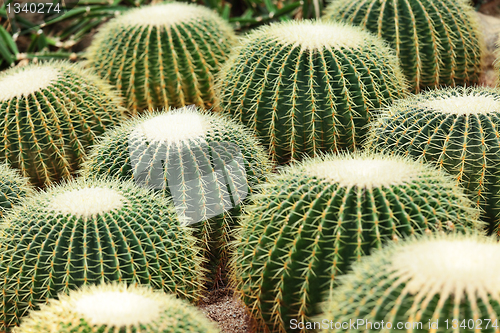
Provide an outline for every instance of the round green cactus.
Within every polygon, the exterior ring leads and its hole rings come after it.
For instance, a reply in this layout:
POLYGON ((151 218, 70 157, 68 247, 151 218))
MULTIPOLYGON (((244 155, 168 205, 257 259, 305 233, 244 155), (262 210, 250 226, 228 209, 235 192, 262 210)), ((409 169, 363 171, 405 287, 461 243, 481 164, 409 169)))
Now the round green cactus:
POLYGON ((169 107, 179 107, 191 104, 208 107, 214 103, 214 75, 227 57, 236 38, 229 24, 212 11, 202 6, 173 2, 140 7, 129 11, 118 17, 113 19, 99 30, 87 52, 90 67, 94 68, 100 75, 118 88, 126 99, 129 111, 134 115, 146 108, 169 107))
POLYGON ((16 171, 12 170, 9 166, 4 164, 0 164, 0 218, 7 212, 15 205, 21 201, 21 199, 33 193, 34 193, 33 188, 25 177, 20 176, 16 171))
POLYGON ((231 119, 199 109, 183 108, 164 112, 147 112, 106 133, 100 142, 91 152, 83 170, 86 177, 98 178, 104 175, 117 179, 133 180, 140 185, 157 190, 165 197, 172 197, 178 214, 195 227, 210 268, 217 274, 225 265, 228 256, 226 247, 230 239, 229 234, 242 203, 246 202, 245 197, 255 191, 255 186, 267 180, 268 173, 272 170, 270 161, 250 131, 231 119))
POLYGON ((20 170, 23 175, 29 178, 33 185, 43 186, 73 175, 85 158, 88 146, 94 144, 96 137, 123 119, 125 109, 120 106, 121 100, 111 88, 111 87, 91 72, 68 62, 51 62, 38 65, 12 68, 0 74, 0 93, 1 145, 0 161, 7 162, 12 166, 20 170))
POLYGON ((234 116, 257 133, 268 148, 274 161, 281 163, 300 158, 302 154, 315 155, 322 151, 349 149, 355 149, 366 134, 366 125, 375 110, 395 98, 403 97, 405 90, 405 83, 396 58, 391 50, 378 38, 358 28, 338 23, 323 23, 316 21, 292 21, 263 27, 249 34, 223 67, 219 78, 218 97, 218 110, 234 116))
MULTIPOLYGON (((496 239, 475 235, 448 234, 406 240, 397 244, 392 244, 353 265, 352 272, 339 278, 339 287, 335 288, 324 306, 324 313, 320 315, 309 324, 317 323, 317 328, 323 328, 322 332, 379 332, 383 331, 412 332, 498 332, 500 314, 498 277, 500 272, 497 268, 500 246, 496 239)), ((293 325, 305 326, 305 323, 293 325)))
POLYGON ((311 159, 290 167, 261 187, 261 193, 254 196, 252 204, 246 207, 246 213, 242 218, 242 226, 236 241, 231 267, 232 280, 245 303, 257 319, 262 331, 288 332, 290 319, 304 321, 318 313, 320 302, 324 301, 325 295, 335 284, 337 275, 344 273, 352 262, 380 247, 386 241, 395 240, 408 235, 446 231, 465 231, 482 227, 477 210, 462 192, 445 173, 402 157, 362 153, 347 155, 334 155, 311 159))
POLYGON ((119 332, 172 333, 216 333, 220 331, 206 318, 203 313, 187 302, 176 298, 172 295, 154 291, 149 288, 123 284, 102 284, 95 286, 88 286, 76 291, 71 291, 69 295, 61 294, 59 300, 50 300, 48 305, 43 306, 41 310, 32 312, 27 318, 23 319, 21 326, 14 331, 17 333, 52 333, 89 332, 119 332))
POLYGON ((467 0, 369 0, 365 1, 349 0, 334 0, 326 10, 324 18, 337 20, 359 26, 387 40, 396 51, 405 75, 416 92, 425 87, 438 87, 444 85, 461 85, 478 83, 481 72, 481 60, 484 47, 483 37, 480 31, 477 15, 467 0))
POLYGON ((500 162, 500 134, 498 130, 500 123, 500 88, 468 88, 456 87, 427 92, 396 102, 381 114, 372 126, 372 132, 366 146, 373 150, 385 150, 402 154, 434 164, 450 173, 458 183, 464 186, 471 197, 484 211, 484 219, 491 224, 490 232, 499 221, 500 205, 500 176, 497 171, 497 166, 500 162))
POLYGON ((182 225, 174 211, 171 201, 140 188, 129 182, 102 180, 96 181, 79 179, 29 197, 6 214, 0 237, 0 301, 0 329, 7 330, 19 323, 19 319, 48 299, 86 284, 109 282, 119 282, 143 284, 174 293, 189 300, 196 300, 204 284, 205 274, 202 257, 191 229, 182 225))

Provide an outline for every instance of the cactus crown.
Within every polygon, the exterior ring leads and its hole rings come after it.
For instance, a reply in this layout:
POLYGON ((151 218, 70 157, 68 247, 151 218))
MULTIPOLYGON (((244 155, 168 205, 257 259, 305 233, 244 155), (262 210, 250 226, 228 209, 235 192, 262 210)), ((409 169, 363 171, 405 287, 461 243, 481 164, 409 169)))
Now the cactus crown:
MULTIPOLYGON (((491 319, 491 323, 498 326, 498 315, 500 311, 498 304, 500 261, 497 254, 500 250, 497 240, 477 234, 459 234, 455 233, 413 237, 397 243, 393 243, 354 264, 349 274, 339 277, 339 285, 332 293, 324 306, 325 311, 319 318, 339 322, 359 318, 368 322, 379 321, 391 322, 395 326, 397 322, 421 322, 426 332, 429 328, 429 321, 439 321, 439 331, 445 332, 446 325, 442 321, 448 320, 451 327, 453 321, 460 332, 468 332, 458 327, 465 318, 491 319)), ((365 332, 365 324, 360 327, 348 330, 348 332, 365 332)), ((493 332, 494 328, 483 326, 486 331, 493 332)), ((330 326, 330 331, 340 332, 334 329, 330 326)))
POLYGON ((332 47, 336 49, 347 48, 355 48, 365 43, 369 35, 365 33, 360 33, 359 29, 342 23, 333 25, 324 23, 320 21, 307 21, 301 22, 293 21, 286 24, 276 24, 261 30, 261 34, 276 38, 277 44, 290 44, 300 46, 303 48, 312 50, 332 47))
MULTIPOLYGON (((107 132, 92 152, 84 167, 83 174, 92 177, 102 174, 114 176, 124 179, 132 179, 133 166, 131 160, 130 153, 144 153, 140 151, 136 152, 130 150, 130 138, 149 145, 153 144, 164 145, 169 149, 173 146, 178 146, 188 150, 199 149, 198 145, 204 145, 211 142, 226 142, 233 143, 239 146, 248 166, 256 169, 251 172, 252 179, 248 180, 251 185, 261 181, 257 180, 272 169, 272 165, 263 151, 259 146, 259 141, 254 138, 253 133, 240 124, 223 115, 218 115, 200 108, 193 108, 184 107, 176 109, 171 108, 160 111, 147 111, 139 117, 132 118, 118 127, 107 132), (107 156, 114 156, 109 160, 107 156)), ((201 163, 201 161, 194 160, 193 162, 201 163)))
MULTIPOLYGON (((441 180, 440 186, 448 187, 451 189, 455 188, 448 174, 443 172, 439 172, 433 167, 420 163, 416 163, 412 159, 396 154, 375 153, 371 151, 358 151, 356 152, 345 152, 337 154, 323 154, 319 157, 306 159, 283 168, 279 175, 274 176, 277 179, 286 179, 287 175, 291 174, 306 179, 314 177, 320 180, 326 180, 325 184, 330 184, 342 187, 351 187, 355 186, 359 188, 389 187, 395 185, 423 181, 427 181, 431 178, 441 180)), ((459 194, 462 190, 457 188, 454 192, 459 194)))
POLYGON ((186 23, 197 18, 209 16, 218 17, 215 13, 202 6, 195 6, 184 3, 166 3, 153 6, 144 6, 128 11, 117 19, 117 23, 120 23, 124 25, 143 26, 169 26, 181 23, 186 23))
MULTIPOLYGON (((298 47, 304 50, 327 49, 333 48, 338 50, 344 48, 360 48, 365 45, 375 45, 383 48, 388 46, 382 39, 375 37, 372 33, 365 31, 358 27, 341 22, 314 20, 305 20, 301 21, 290 21, 261 26, 257 29, 242 39, 236 48, 240 50, 248 44, 260 39, 280 45, 290 45, 294 47, 298 47)), ((391 59, 397 60, 393 52, 390 52, 391 59)), ((232 58, 238 57, 233 53, 232 58)), ((402 75, 400 71, 398 74, 402 75)))
POLYGON ((27 96, 49 86, 52 82, 58 78, 59 70, 54 67, 41 67, 30 66, 18 70, 10 72, 0 77, 0 101, 8 100, 16 97, 27 96))
POLYGON ((83 81, 90 82, 98 87, 102 94, 113 100, 120 112, 119 116, 122 117, 126 110, 118 105, 123 102, 123 98, 109 85, 102 80, 92 71, 83 67, 78 64, 65 61, 56 61, 53 60, 37 64, 31 63, 26 66, 12 68, 0 73, 0 102, 16 98, 27 97, 37 92, 48 88, 52 88, 61 83, 60 80, 66 81, 68 75, 83 81))
POLYGON ((428 100, 422 102, 417 106, 425 107, 440 112, 460 115, 471 114, 486 114, 500 109, 500 95, 491 95, 487 96, 478 94, 481 90, 463 90, 463 95, 459 96, 435 96, 428 100))
POLYGON ((50 209, 63 214, 69 214, 78 218, 83 217, 89 217, 93 215, 105 213, 121 208, 125 199, 120 193, 113 189, 107 188, 92 187, 90 188, 85 188, 72 190, 58 194, 54 197, 49 205, 50 209))
POLYGON ((148 119, 136 125, 136 130, 145 137, 146 140, 153 142, 160 142, 168 144, 177 144, 205 137, 208 131, 210 131, 212 125, 208 119, 202 116, 199 112, 185 108, 181 108, 148 119))
POLYGON ((122 283, 112 283, 110 284, 90 285, 71 291, 68 295, 60 294, 58 299, 52 299, 38 311, 33 311, 15 331, 19 333, 37 332, 42 333, 57 332, 61 333, 72 332, 123 332, 160 332, 179 333, 194 332, 213 333, 218 332, 215 326, 196 309, 187 302, 176 298, 172 295, 153 290, 145 286, 129 285, 122 283))
POLYGON ((480 294, 484 290, 493 293, 500 292, 500 286, 497 281, 500 274, 500 263, 498 256, 499 247, 497 243, 483 241, 479 239, 461 236, 452 238, 437 238, 423 239, 410 245, 399 248, 398 252, 393 254, 391 271, 400 276, 404 275, 407 280, 406 287, 411 294, 416 294, 427 287, 432 283, 433 287, 440 290, 441 297, 448 298, 451 294, 462 295, 468 292, 480 294))
POLYGON ((330 159, 317 163, 312 163, 305 167, 305 171, 311 175, 330 180, 337 183, 341 186, 349 187, 354 186, 369 188, 401 184, 412 180, 418 177, 426 169, 414 163, 410 163, 405 159, 392 159, 385 155, 353 154, 346 154, 343 159, 330 159))
POLYGON ((144 293, 136 292, 132 289, 126 291, 108 290, 102 288, 102 291, 88 294, 81 294, 79 298, 74 299, 74 311, 78 313, 88 320, 88 322, 94 325, 100 325, 115 326, 119 327, 132 325, 145 324, 154 321, 160 314, 160 309, 161 303, 151 295, 144 295, 144 293))

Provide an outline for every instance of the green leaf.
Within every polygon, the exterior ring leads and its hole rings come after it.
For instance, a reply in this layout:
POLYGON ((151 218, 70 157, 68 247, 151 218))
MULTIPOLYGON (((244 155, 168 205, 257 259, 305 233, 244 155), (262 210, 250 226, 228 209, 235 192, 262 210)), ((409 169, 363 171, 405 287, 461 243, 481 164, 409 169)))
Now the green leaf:
POLYGON ((4 60, 11 64, 13 63, 15 58, 13 56, 9 50, 7 45, 3 39, 4 38, 0 39, 0 54, 4 60))
POLYGON ((19 51, 18 48, 11 35, 0 25, 0 36, 15 56, 16 55, 20 52, 19 51))
POLYGON ((228 3, 226 3, 221 14, 222 18, 226 19, 224 20, 229 20, 230 13, 231 7, 232 6, 228 3))

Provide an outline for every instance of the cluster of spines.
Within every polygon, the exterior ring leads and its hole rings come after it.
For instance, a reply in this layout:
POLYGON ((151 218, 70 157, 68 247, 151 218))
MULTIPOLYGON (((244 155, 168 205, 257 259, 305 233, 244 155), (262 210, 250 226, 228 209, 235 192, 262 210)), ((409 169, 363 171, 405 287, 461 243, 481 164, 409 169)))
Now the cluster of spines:
POLYGON ((442 85, 464 85, 478 83, 481 70, 484 44, 480 30, 478 20, 470 4, 462 0, 419 1, 415 0, 405 1, 370 0, 361 2, 353 0, 336 0, 327 8, 324 18, 340 20, 360 26, 387 40, 392 46, 401 62, 403 70, 414 90, 418 92, 423 87, 438 87, 442 85))
POLYGON ((283 163, 293 159, 300 159, 304 153, 313 156, 324 150, 339 151, 345 149, 354 150, 364 138, 366 125, 375 110, 394 99, 404 96, 406 84, 392 51, 378 38, 359 29, 341 24, 304 21, 282 23, 264 27, 248 35, 223 67, 219 78, 218 95, 218 108, 223 112, 230 114, 255 131, 269 150, 273 160, 283 163), (361 40, 358 45, 335 45, 335 38, 342 34, 350 34, 361 40), (317 28, 318 42, 310 41, 308 32, 317 28), (289 42, 287 34, 296 34, 302 42, 289 42))
POLYGON ((14 170, 5 164, 0 164, 0 217, 7 213, 12 207, 20 202, 25 197, 30 195, 34 193, 33 187, 32 187, 27 178, 20 176, 17 171, 14 170))
POLYGON ((198 5, 178 3, 166 3, 146 6, 130 11, 111 21, 99 31, 88 50, 89 65, 101 76, 117 87, 126 99, 128 108, 134 116, 147 108, 152 109, 159 107, 180 107, 191 104, 209 108, 214 103, 214 74, 229 55, 230 49, 235 40, 234 33, 227 23, 210 10, 198 5), (143 15, 143 11, 158 11, 157 15, 163 15, 163 22, 133 22, 133 17, 143 15), (180 22, 175 15, 182 11, 197 12, 184 22, 180 22))

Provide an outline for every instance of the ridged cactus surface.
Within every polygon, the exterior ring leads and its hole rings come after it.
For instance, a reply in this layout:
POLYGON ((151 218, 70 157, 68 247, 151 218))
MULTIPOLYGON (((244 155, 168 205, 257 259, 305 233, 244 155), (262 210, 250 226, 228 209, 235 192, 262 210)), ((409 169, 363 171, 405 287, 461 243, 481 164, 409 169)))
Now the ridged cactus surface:
POLYGON ((259 332, 290 332, 290 320, 306 321, 319 312, 319 304, 336 284, 337 276, 347 271, 351 263, 379 248, 387 241, 395 241, 408 235, 452 231, 464 231, 483 227, 477 219, 478 213, 471 202, 446 174, 406 158, 355 153, 351 155, 334 155, 308 160, 290 167, 270 180, 254 198, 242 219, 242 226, 234 245, 235 254, 232 260, 231 271, 232 280, 244 301, 259 323, 259 332))
POLYGON ((0 73, 0 129, 1 133, 0 148, 0 161, 5 162, 20 170, 23 175, 29 178, 33 185, 43 186, 73 175, 85 158, 88 146, 94 144, 96 137, 123 119, 125 109, 120 106, 121 100, 109 85, 92 73, 68 62, 51 62, 37 65, 13 68, 0 73))
POLYGON ((427 92, 397 102, 382 113, 372 126, 373 130, 367 145, 371 149, 388 151, 405 155, 431 163, 448 172, 453 176, 457 183, 463 185, 472 198, 484 211, 484 219, 491 223, 491 228, 498 224, 500 209, 500 176, 497 170, 500 160, 500 88, 468 88, 456 87, 427 92))
POLYGON ((292 159, 300 159, 303 154, 316 155, 320 152, 330 150, 355 149, 366 135, 366 125, 377 108, 404 95, 405 83, 394 52, 377 37, 358 28, 339 23, 324 23, 316 21, 292 21, 263 27, 246 36, 221 71, 218 90, 218 109, 235 117, 256 132, 268 148, 274 161, 285 163, 292 159))
POLYGON ((169 333, 216 333, 220 331, 206 318, 203 313, 185 301, 175 298, 175 296, 152 290, 148 288, 122 284, 102 284, 95 286, 89 286, 77 291, 71 291, 69 295, 62 294, 58 300, 50 300, 48 305, 43 306, 41 310, 32 312, 14 332, 18 333, 55 333, 118 332, 169 333))
POLYGON ((30 197, 14 208, 6 215, 0 238, 0 329, 9 331, 29 311, 57 295, 87 284, 110 282, 119 282, 149 285, 154 288, 171 292, 189 300, 197 300, 205 275, 202 265, 203 261, 190 229, 181 225, 170 201, 138 187, 131 183, 106 180, 94 181, 79 179, 30 197))
POLYGON ((439 87, 443 85, 460 85, 477 83, 481 72, 481 60, 484 44, 476 14, 467 0, 369 0, 365 1, 349 0, 335 0, 327 7, 324 18, 342 21, 359 26, 387 40, 392 46, 401 62, 403 71, 415 92, 425 87, 439 87))
POLYGON ((0 218, 7 212, 15 205, 21 201, 21 199, 33 193, 33 188, 25 177, 20 176, 18 173, 5 164, 0 164, 0 218))
POLYGON ((329 300, 324 306, 324 312, 312 321, 326 323, 320 332, 438 332, 498 332, 500 324, 500 305, 498 299, 499 290, 498 277, 500 273, 500 263, 498 257, 500 245, 495 239, 482 236, 450 234, 408 240, 392 245, 354 264, 350 273, 339 278, 340 286, 334 290, 329 300), (349 319, 361 325, 345 325, 342 329, 338 323, 349 322, 349 319))
POLYGON ((198 237, 214 271, 220 268, 227 259, 227 244, 229 240, 229 233, 234 223, 233 219, 239 214, 240 204, 246 202, 245 198, 254 192, 256 185, 263 183, 271 169, 271 164, 264 150, 248 129, 227 117, 192 108, 183 108, 164 112, 148 112, 126 122, 119 127, 106 133, 100 142, 92 151, 84 169, 84 174, 89 177, 97 178, 107 176, 118 179, 133 180, 141 186, 154 189, 165 197, 172 198, 179 215, 185 217, 187 223, 196 228, 198 237))
POLYGON ((208 107, 214 103, 214 75, 226 59, 236 38, 229 24, 208 8, 192 4, 172 2, 146 6, 131 10, 118 17, 113 19, 99 30, 87 52, 90 67, 94 68, 100 75, 118 88, 126 99, 128 108, 134 115, 146 108, 169 107, 179 107, 191 104, 208 107))

